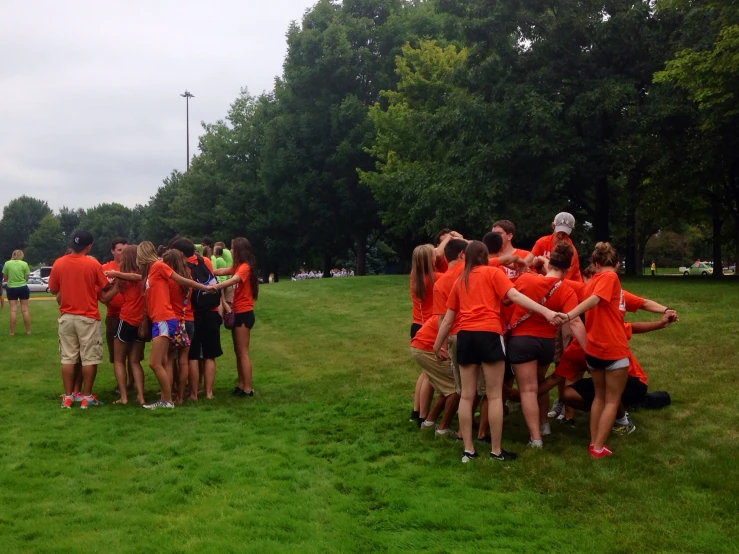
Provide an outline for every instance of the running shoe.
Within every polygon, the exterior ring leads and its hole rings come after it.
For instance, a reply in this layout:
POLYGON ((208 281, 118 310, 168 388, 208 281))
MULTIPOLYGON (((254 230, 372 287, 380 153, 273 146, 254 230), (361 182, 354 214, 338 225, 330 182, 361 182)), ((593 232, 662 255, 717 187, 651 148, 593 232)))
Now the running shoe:
POLYGON ((241 398, 248 397, 253 397, 254 395, 254 390, 252 389, 253 390, 247 392, 241 389, 240 390, 239 392, 234 395, 241 398))
POLYGON ((534 448, 540 449, 543 448, 543 442, 540 438, 539 440, 530 439, 527 446, 534 448))
POLYGON ((546 436, 551 435, 551 426, 549 422, 540 424, 540 432, 542 436, 546 436))
POLYGON ((234 396, 240 396, 243 392, 244 394, 244 390, 237 386, 233 389, 232 394, 234 396))
POLYGON ((86 409, 91 406, 98 406, 104 404, 97 399, 95 395, 91 395, 89 396, 83 396, 81 403, 81 409, 86 409))
POLYGON ((551 409, 547 415, 550 418, 559 418, 559 416, 563 415, 565 407, 563 403, 558 399, 554 403, 551 409))
POLYGON ((72 396, 74 402, 82 402, 84 395, 80 392, 73 392, 72 396))
POLYGON ((636 429, 636 427, 632 420, 629 419, 627 424, 618 424, 618 423, 613 426, 613 432, 617 434, 622 436, 632 434, 636 429))
POLYGON ((598 459, 606 457, 613 454, 611 450, 606 445, 599 451, 595 450, 593 445, 589 445, 589 453, 593 458, 598 459))
POLYGON ((426 420, 424 420, 420 423, 420 427, 423 429, 432 428, 430 427, 435 427, 435 422, 426 420))
POLYGON ((456 431, 455 431, 451 428, 443 429, 439 429, 437 425, 437 427, 435 430, 435 435, 438 436, 445 437, 456 438, 456 431))
POLYGON ((172 409, 175 407, 174 403, 161 400, 158 401, 151 404, 143 405, 143 408, 151 410, 154 410, 159 408, 163 408, 172 409))
POLYGON ((575 419, 573 418, 568 419, 564 418, 561 420, 560 420, 563 425, 571 427, 575 427, 575 419))
POLYGON ((73 405, 74 401, 74 400, 73 396, 64 396, 64 394, 62 398, 61 408, 64 409, 71 409, 73 405))
POLYGON ((490 453, 490 459, 501 461, 512 461, 517 459, 517 454, 510 452, 501 449, 499 454, 490 453))
POLYGON ((410 422, 416 422, 419 420, 420 414, 419 412, 414 410, 415 411, 412 411, 409 421, 410 422))
POLYGON ((461 463, 467 463, 472 460, 478 458, 478 454, 476 452, 472 452, 464 451, 461 461, 463 462, 461 463))

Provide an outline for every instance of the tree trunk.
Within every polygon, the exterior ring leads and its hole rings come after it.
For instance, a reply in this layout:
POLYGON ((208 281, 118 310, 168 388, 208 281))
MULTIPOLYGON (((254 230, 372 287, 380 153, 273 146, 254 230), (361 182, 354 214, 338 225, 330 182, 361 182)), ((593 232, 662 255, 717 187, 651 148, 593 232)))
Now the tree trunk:
POLYGON ((625 254, 626 274, 631 276, 642 275, 642 270, 641 259, 638 255, 637 240, 636 206, 634 204, 634 197, 631 186, 628 185, 628 193, 626 221, 627 228, 626 233, 626 250, 625 254))
POLYGON ((607 176, 603 175, 599 182, 595 185, 595 221, 593 222, 594 230, 594 235, 596 242, 601 241, 610 241, 610 235, 609 221, 610 213, 610 202, 607 176))
POLYGON ((711 203, 712 209, 712 236, 713 243, 712 247, 713 255, 713 265, 714 269, 712 278, 719 279, 723 278, 722 253, 722 238, 721 234, 722 228, 721 212, 720 211, 721 207, 717 199, 713 199, 711 203))
POLYGON ((279 280, 279 264, 275 263, 273 266, 274 283, 277 283, 279 280))
POLYGON ((361 236, 357 242, 356 251, 356 276, 366 276, 366 267, 367 245, 367 236, 361 236))
POLYGON ((332 260, 332 254, 325 254, 323 260, 323 278, 331 278, 332 260))

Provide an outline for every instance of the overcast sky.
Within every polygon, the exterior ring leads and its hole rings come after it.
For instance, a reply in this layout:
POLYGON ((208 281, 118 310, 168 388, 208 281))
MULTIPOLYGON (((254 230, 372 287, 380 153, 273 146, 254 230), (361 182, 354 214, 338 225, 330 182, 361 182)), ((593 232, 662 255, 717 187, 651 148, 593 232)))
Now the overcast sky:
POLYGON ((223 117, 243 86, 254 95, 273 88, 274 77, 280 74, 286 50, 285 35, 291 20, 299 20, 315 0, 216 0, 204 1, 134 0, 0 0, 0 206, 5 206, 12 198, 25 194, 46 200, 54 211, 63 206, 88 208, 103 202, 119 202, 130 207, 148 201, 172 169, 185 170, 185 99, 179 96, 186 88, 196 96, 190 100, 190 153, 195 153, 202 121, 212 122, 223 117))

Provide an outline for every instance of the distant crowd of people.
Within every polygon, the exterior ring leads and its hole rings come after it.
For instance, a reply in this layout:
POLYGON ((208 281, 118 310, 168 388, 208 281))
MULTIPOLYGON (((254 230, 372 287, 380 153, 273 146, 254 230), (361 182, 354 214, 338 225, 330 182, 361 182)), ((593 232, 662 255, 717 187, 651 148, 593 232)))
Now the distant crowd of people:
MULTIPOLYGON (((315 270, 306 271, 304 270, 299 271, 301 272, 293 273, 291 277, 291 281, 297 281, 311 279, 319 279, 323 278, 323 272, 315 270)), ((344 268, 340 269, 335 268, 330 271, 330 276, 333 278, 350 277, 354 277, 355 275, 353 270, 344 268)))

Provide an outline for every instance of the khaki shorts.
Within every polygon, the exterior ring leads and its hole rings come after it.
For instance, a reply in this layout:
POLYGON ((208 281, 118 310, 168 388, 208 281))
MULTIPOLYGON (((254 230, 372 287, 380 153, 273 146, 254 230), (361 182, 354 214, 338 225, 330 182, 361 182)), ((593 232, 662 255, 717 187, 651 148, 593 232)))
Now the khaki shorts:
MULTIPOLYGON (((461 382, 460 371, 457 356, 457 335, 451 335, 448 340, 448 349, 452 364, 452 370, 455 383, 456 392, 461 395, 461 382)), ((482 367, 478 367, 477 394, 482 397, 486 394, 486 384, 484 374, 482 367)))
POLYGON ((445 361, 439 360, 434 353, 411 347, 411 354, 413 359, 418 363, 428 376, 429 380, 436 391, 443 396, 447 396, 456 392, 456 387, 454 378, 452 372, 450 360, 445 361))
POLYGON ((572 334, 568 327, 562 326, 564 327, 559 327, 555 336, 554 351, 553 363, 558 364, 564 351, 570 343, 572 339, 572 334))
POLYGON ((101 321, 72 314, 63 314, 58 320, 59 349, 62 364, 66 365, 80 362, 84 366, 101 364, 103 360, 103 352, 101 332, 101 321))
POLYGON ((233 296, 234 292, 233 290, 233 286, 228 286, 224 291, 224 298, 227 303, 231 304, 233 301, 233 296))

